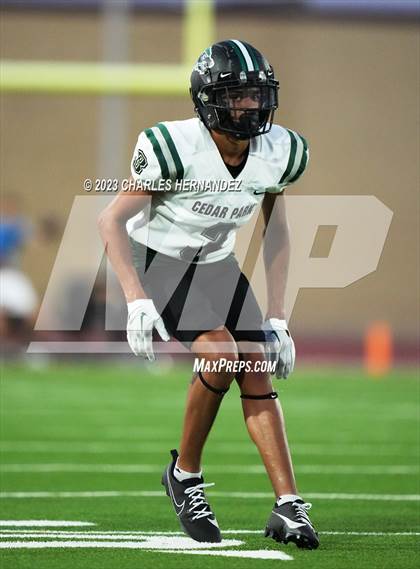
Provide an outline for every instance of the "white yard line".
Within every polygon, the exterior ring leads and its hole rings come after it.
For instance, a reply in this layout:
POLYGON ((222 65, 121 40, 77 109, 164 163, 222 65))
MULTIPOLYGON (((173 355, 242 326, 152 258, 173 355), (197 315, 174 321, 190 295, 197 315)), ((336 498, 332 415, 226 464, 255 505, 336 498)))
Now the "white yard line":
POLYGON ((402 475, 417 474, 420 472, 420 468, 415 465, 296 465, 295 470, 300 473, 307 474, 341 474, 346 475, 350 474, 357 475, 394 475, 398 474, 402 475))
MULTIPOLYGON (((97 498, 142 497, 166 497, 166 493, 159 491, 54 491, 15 491, 11 492, 0 492, 0 498, 5 499, 24 499, 33 498, 37 499, 56 498, 97 498)), ((379 494, 357 493, 324 493, 320 492, 314 493, 305 493, 305 498, 310 499, 377 501, 420 501, 420 494, 379 494)), ((221 498, 254 499, 274 499, 272 492, 226 492, 210 491, 207 495, 221 498)))
MULTIPOLYGON (((99 531, 95 530, 77 531, 41 530, 33 529, 29 530, 9 529, 0 529, 0 537, 10 534, 16 535, 22 537, 26 537, 29 535, 35 537, 46 534, 52 537, 77 537, 82 536, 88 538, 92 537, 103 536, 107 538, 118 537, 126 539, 129 536, 134 536, 136 538, 149 535, 179 536, 186 535, 181 531, 99 531)), ((257 530, 228 530, 222 533, 257 533, 257 530)))
POLYGON ((219 549, 222 547, 236 547, 245 543, 237 540, 224 540, 219 544, 193 542, 191 539, 178 537, 171 538, 171 544, 162 542, 165 538, 161 537, 158 541, 150 539, 146 541, 101 541, 97 542, 93 541, 9 541, 0 542, 0 549, 74 549, 78 548, 83 549, 94 548, 105 549, 135 549, 149 551, 157 551, 161 553, 195 554, 196 555, 215 556, 238 558, 289 560, 293 560, 293 557, 279 550, 233 550, 219 549))
POLYGON ((212 556, 231 557, 242 558, 261 559, 282 560, 289 561, 293 560, 293 557, 279 550, 262 550, 252 551, 248 550, 236 551, 230 551, 222 550, 218 551, 212 550, 198 550, 184 551, 178 550, 173 552, 167 551, 163 551, 166 553, 171 553, 190 554, 212 556))
MULTIPOLYGON (((7 473, 18 473, 22 472, 37 473, 100 473, 121 474, 160 473, 163 465, 155 464, 84 464, 62 463, 42 463, 20 464, 12 463, 0 465, 0 472, 7 473)), ((350 474, 359 475, 419 475, 420 469, 417 465, 301 465, 297 464, 294 469, 300 474, 339 474, 346 475, 350 474)), ((205 467, 206 472, 212 474, 266 474, 264 466, 260 464, 253 465, 210 465, 205 467)))
POLYGON ((54 541, 0 541, 0 549, 19 548, 116 548, 158 550, 173 550, 178 549, 182 550, 218 548, 223 547, 235 547, 243 545, 244 541, 234 540, 224 540, 220 543, 202 543, 194 541, 190 538, 174 536, 173 537, 157 536, 143 537, 143 541, 74 541, 70 540, 54 541))
POLYGON ((97 524, 93 523, 80 521, 68 521, 46 520, 0 520, 0 527, 8 527, 6 528, 15 527, 79 527, 94 526, 97 524))
POLYGON ((343 535, 354 536, 420 536, 420 532, 363 532, 351 531, 347 532, 341 531, 323 531, 319 534, 326 535, 335 535, 339 536, 343 535))
MULTIPOLYGON (((366 536, 420 536, 420 532, 373 532, 351 531, 319 531, 319 535, 343 535, 366 536)), ((263 534, 263 530, 223 530, 223 534, 230 535, 253 534, 263 534)))
POLYGON ((179 533, 153 532, 153 534, 147 534, 143 532, 137 533, 126 533, 122 534, 116 533, 95 533, 87 534, 83 532, 55 532, 41 531, 37 532, 33 531, 20 532, 12 531, 5 532, 4 530, 0 532, 0 539, 16 537, 14 538, 25 539, 29 537, 34 538, 48 537, 50 539, 79 539, 108 540, 122 540, 122 539, 130 541, 134 539, 138 539, 144 536, 151 535, 157 535, 162 536, 171 535, 176 536, 185 534, 179 533))
MULTIPOLYGON (((139 433, 139 442, 115 441, 65 441, 61 442, 49 441, 1 441, 0 446, 0 451, 6 453, 48 453, 52 452, 61 454, 76 453, 100 454, 113 453, 125 453, 129 452, 140 453, 162 454, 162 440, 169 440, 173 437, 169 434, 158 441, 149 440, 144 441, 139 433)), ((405 447, 398 444, 374 444, 354 445, 343 442, 342 444, 295 443, 291 445, 292 453, 301 455, 342 456, 418 456, 410 446, 405 447)), ((257 455, 256 448, 248 441, 228 441, 226 442, 215 442, 209 443, 209 450, 214 453, 237 455, 257 455)))
MULTIPOLYGON (((17 538, 21 539, 32 538, 68 539, 105 540, 134 540, 146 536, 183 536, 183 532, 162 532, 140 531, 126 532, 120 531, 96 532, 90 531, 82 532, 50 531, 34 530, 30 531, 26 530, 0 530, 0 539, 7 538, 17 538)), ((420 532, 379 532, 347 531, 319 531, 320 535, 355 536, 420 536, 420 532)), ((263 536, 263 529, 258 530, 222 530, 223 535, 258 535, 263 536)))

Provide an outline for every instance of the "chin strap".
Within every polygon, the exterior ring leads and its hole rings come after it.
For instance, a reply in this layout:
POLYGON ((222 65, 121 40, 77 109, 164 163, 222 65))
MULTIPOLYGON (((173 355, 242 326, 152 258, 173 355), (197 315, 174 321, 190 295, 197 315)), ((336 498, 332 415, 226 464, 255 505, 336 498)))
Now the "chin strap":
POLYGON ((270 393, 259 395, 255 395, 241 394, 241 399, 258 400, 272 399, 276 399, 279 397, 278 396, 277 392, 270 392, 270 393))
POLYGON ((228 392, 229 388, 225 389, 219 389, 212 386, 203 378, 202 374, 199 370, 198 372, 198 376, 203 385, 209 390, 214 393, 223 397, 227 392, 228 392))

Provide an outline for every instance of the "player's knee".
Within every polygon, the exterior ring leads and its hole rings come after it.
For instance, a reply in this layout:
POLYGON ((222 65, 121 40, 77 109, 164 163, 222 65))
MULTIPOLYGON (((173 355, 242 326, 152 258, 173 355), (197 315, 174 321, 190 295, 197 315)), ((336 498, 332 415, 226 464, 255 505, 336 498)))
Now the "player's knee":
POLYGON ((242 371, 236 375, 236 380, 241 389, 241 392, 251 393, 258 392, 263 392, 272 389, 272 385, 270 377, 270 373, 263 345, 255 342, 238 342, 238 348, 240 353, 239 357, 242 361, 242 371))
POLYGON ((204 332, 197 337, 193 343, 192 348, 194 354, 215 359, 223 357, 231 361, 238 361, 238 348, 234 339, 228 330, 224 326, 217 329, 204 332))
POLYGON ((196 358, 199 358, 202 366, 204 376, 212 381, 215 387, 223 388, 228 387, 233 380, 236 372, 239 358, 237 346, 235 340, 225 327, 218 329, 206 332, 200 335, 194 342, 192 346, 192 350, 196 358))

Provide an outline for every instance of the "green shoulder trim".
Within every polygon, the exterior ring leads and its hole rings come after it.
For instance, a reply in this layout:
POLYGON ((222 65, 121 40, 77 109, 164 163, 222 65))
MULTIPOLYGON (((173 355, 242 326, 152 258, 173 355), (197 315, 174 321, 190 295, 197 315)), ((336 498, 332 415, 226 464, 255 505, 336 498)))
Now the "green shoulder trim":
POLYGON ((303 145, 303 149, 302 156, 299 166, 296 172, 287 182, 292 183, 298 180, 304 171, 306 167, 308 160, 308 146, 307 142, 305 138, 296 133, 298 137, 303 145))
POLYGON ((279 183, 283 183, 287 181, 288 176, 291 174, 294 164, 296 155, 297 147, 297 141, 295 137, 293 132, 287 129, 290 139, 290 151, 288 163, 286 169, 283 174, 281 178, 279 183))
POLYGON ((176 171, 176 180, 182 180, 184 176, 184 168, 178 152, 171 136, 166 126, 162 123, 158 123, 156 127, 160 130, 167 145, 175 165, 176 171))
POLYGON ((164 179, 170 179, 169 170, 168 165, 163 153, 160 145, 152 129, 148 127, 145 131, 146 136, 150 141, 160 166, 162 177, 164 179))

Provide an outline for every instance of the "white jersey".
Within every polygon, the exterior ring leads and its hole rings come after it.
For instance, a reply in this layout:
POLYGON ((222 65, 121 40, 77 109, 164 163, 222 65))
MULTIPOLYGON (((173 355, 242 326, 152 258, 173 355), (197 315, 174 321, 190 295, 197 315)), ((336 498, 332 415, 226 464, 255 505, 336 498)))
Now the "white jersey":
POLYGON ((145 188, 157 188, 151 199, 150 211, 143 212, 128 221, 127 230, 131 238, 161 253, 175 258, 202 263, 208 263, 222 260, 230 254, 234 247, 236 230, 249 221, 261 203, 266 192, 281 193, 287 185, 297 180, 305 170, 308 159, 308 150, 306 140, 295 132, 274 124, 269 133, 251 139, 247 161, 239 175, 234 179, 225 164, 212 137, 199 118, 161 123, 142 132, 139 136, 134 152, 131 168, 132 177, 145 188), (169 187, 172 191, 163 191, 169 187))

